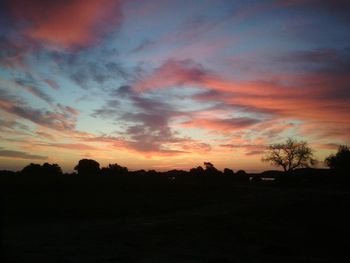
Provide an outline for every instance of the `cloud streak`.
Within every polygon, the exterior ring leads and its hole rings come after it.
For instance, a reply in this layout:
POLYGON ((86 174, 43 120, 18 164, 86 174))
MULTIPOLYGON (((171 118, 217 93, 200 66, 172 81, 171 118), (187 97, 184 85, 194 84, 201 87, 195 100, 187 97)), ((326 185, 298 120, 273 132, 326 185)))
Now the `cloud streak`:
POLYGON ((53 99, 39 88, 39 84, 32 76, 28 75, 24 78, 19 78, 19 77, 15 79, 15 83, 21 88, 25 90, 33 95, 50 104, 53 102, 53 99))
POLYGON ((8 113, 16 116, 30 121, 36 124, 40 125, 57 130, 64 131, 74 130, 78 113, 76 110, 71 107, 58 104, 55 107, 54 111, 44 110, 32 108, 31 106, 27 105, 27 103, 20 99, 10 95, 5 91, 0 89, 1 98, 0 99, 0 109, 8 113))
POLYGON ((220 132, 225 132, 238 130, 242 129, 247 128, 261 122, 261 120, 249 118, 239 117, 236 118, 222 119, 215 118, 217 119, 196 119, 182 123, 181 125, 184 127, 188 128, 192 127, 193 128, 202 128, 210 130, 214 130, 220 132))
POLYGON ((14 158, 30 160, 46 160, 49 158, 45 156, 31 154, 24 152, 11 150, 7 150, 0 148, 0 157, 9 158, 14 158))

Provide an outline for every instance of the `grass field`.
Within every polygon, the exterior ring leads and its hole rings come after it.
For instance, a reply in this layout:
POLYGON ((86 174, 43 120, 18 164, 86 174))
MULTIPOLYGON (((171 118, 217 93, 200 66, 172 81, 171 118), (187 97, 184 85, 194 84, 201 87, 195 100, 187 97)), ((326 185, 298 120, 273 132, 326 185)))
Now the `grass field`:
POLYGON ((274 185, 254 185, 247 183, 234 182, 228 179, 206 179, 200 178, 169 181, 167 178, 151 177, 94 177, 90 178, 68 177, 43 177, 1 176, 0 181, 2 200, 2 262, 205 262, 330 262, 342 262, 346 259, 350 259, 348 248, 350 233, 350 216, 348 212, 350 205, 350 192, 332 188, 290 187, 274 185))

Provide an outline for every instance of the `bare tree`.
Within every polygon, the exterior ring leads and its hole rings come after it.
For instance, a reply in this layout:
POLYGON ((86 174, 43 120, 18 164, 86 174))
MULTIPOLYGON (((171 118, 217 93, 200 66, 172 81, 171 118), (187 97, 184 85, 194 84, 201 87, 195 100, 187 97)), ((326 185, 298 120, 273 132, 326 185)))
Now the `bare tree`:
POLYGON ((279 166, 283 168, 285 172, 290 172, 297 168, 302 167, 308 167, 317 161, 313 158, 313 152, 311 148, 307 144, 305 141, 297 141, 289 137, 286 142, 281 144, 273 144, 269 146, 266 155, 262 159, 263 162, 268 162, 275 166, 279 166))

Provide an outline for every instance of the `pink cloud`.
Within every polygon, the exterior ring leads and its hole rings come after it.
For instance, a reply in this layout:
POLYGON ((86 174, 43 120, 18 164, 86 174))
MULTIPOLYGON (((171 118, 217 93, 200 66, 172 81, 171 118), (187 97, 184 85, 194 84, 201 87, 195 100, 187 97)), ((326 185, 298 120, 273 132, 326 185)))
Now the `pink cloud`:
MULTIPOLYGON (((174 86, 180 87, 188 85, 192 85, 200 87, 204 89, 217 91, 216 95, 218 99, 226 103, 268 110, 287 116, 311 119, 337 118, 343 119, 350 110, 347 97, 342 98, 341 94, 346 93, 346 83, 350 82, 350 77, 346 76, 328 75, 323 74, 287 75, 281 77, 286 83, 294 83, 293 86, 288 85, 284 85, 279 81, 237 81, 225 79, 204 69, 203 67, 190 61, 168 61, 158 68, 149 76, 135 85, 137 90, 145 91, 151 89, 162 89, 174 86)), ((202 96, 201 100, 206 100, 202 96)), ((213 99, 208 96, 208 100, 213 99)))
POLYGON ((166 88, 174 86, 191 85, 192 84, 196 85, 205 81, 204 77, 205 78, 208 73, 199 65, 190 60, 167 60, 164 64, 157 68, 155 70, 152 74, 142 81, 137 83, 135 86, 136 90, 141 91, 152 89, 159 89, 166 88))
POLYGON ((28 1, 13 0, 9 4, 12 11, 15 17, 18 21, 26 21, 26 27, 23 32, 30 38, 44 42, 55 47, 71 48, 78 47, 84 47, 96 42, 112 29, 119 25, 122 18, 119 1, 109 0, 90 0, 86 1, 82 0, 64 1, 44 1, 38 0, 28 1))
MULTIPOLYGON (((328 138, 341 136, 341 132, 333 130, 335 126, 349 131, 350 125, 347 120, 350 112, 349 96, 347 91, 350 77, 343 74, 318 72, 306 72, 302 74, 291 73, 278 76, 265 76, 270 81, 238 81, 224 78, 189 60, 181 61, 168 60, 161 66, 157 68, 149 75, 135 85, 136 90, 143 92, 154 89, 163 89, 171 87, 178 87, 195 86, 200 87, 204 90, 203 94, 192 97, 199 102, 219 102, 229 107, 237 107, 253 114, 267 114, 268 118, 276 121, 269 129, 270 133, 264 136, 271 136, 282 132, 292 126, 283 127, 276 125, 278 119, 292 119, 301 121, 301 126, 312 123, 317 127, 322 127, 323 133, 328 134, 328 138)), ((193 115, 191 120, 182 123, 182 127, 195 127, 212 130, 217 130, 225 132, 248 128, 259 122, 238 122, 222 115, 213 113, 212 116, 193 115)), ((309 129, 306 136, 318 133, 309 129)))

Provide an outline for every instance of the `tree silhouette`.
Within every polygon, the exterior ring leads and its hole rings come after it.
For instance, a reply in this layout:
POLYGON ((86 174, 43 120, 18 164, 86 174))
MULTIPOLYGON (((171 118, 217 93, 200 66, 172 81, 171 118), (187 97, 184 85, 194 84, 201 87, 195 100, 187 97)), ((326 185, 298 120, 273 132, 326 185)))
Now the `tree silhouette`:
POLYGON ((226 176, 230 176, 234 175, 234 171, 233 170, 228 168, 224 168, 224 175, 226 176))
POLYGON ((62 171, 60 166, 59 165, 54 163, 55 164, 44 163, 43 165, 32 163, 23 168, 21 171, 22 174, 27 175, 62 175, 62 171))
POLYGON ((239 170, 236 172, 236 176, 239 177, 246 177, 247 175, 246 171, 244 170, 239 170))
POLYGON ((62 171, 61 167, 57 164, 53 163, 54 164, 44 163, 42 166, 43 173, 53 175, 62 175, 62 171))
POLYGON ((326 165, 332 169, 333 169, 339 172, 344 172, 350 170, 350 150, 348 146, 346 145, 340 145, 337 152, 335 155, 333 154, 327 157, 325 160, 326 165))
POLYGON ((124 175, 128 174, 128 168, 126 167, 124 167, 116 163, 114 164, 109 164, 108 167, 105 167, 101 169, 101 174, 104 175, 124 175))
POLYGON ((42 168, 40 164, 30 163, 30 164, 24 167, 21 171, 22 174, 27 175, 41 175, 42 173, 42 168))
POLYGON ((313 154, 312 149, 308 146, 306 142, 302 141, 297 141, 289 137, 285 143, 277 144, 273 144, 268 147, 267 153, 262 159, 262 161, 271 163, 273 165, 282 167, 285 172, 290 172, 297 168, 302 167, 308 167, 316 162, 313 158, 313 154))
POLYGON ((78 172, 78 175, 82 175, 87 176, 95 175, 99 174, 100 170, 100 165, 97 161, 90 159, 81 159, 78 164, 74 169, 75 170, 78 172))
POLYGON ((220 173, 217 168, 215 168, 213 164, 209 162, 204 162, 205 170, 205 174, 210 175, 215 175, 220 173))
POLYGON ((202 166, 199 166, 195 168, 191 168, 189 172, 190 174, 195 176, 199 176, 204 174, 204 168, 203 170, 202 166))

